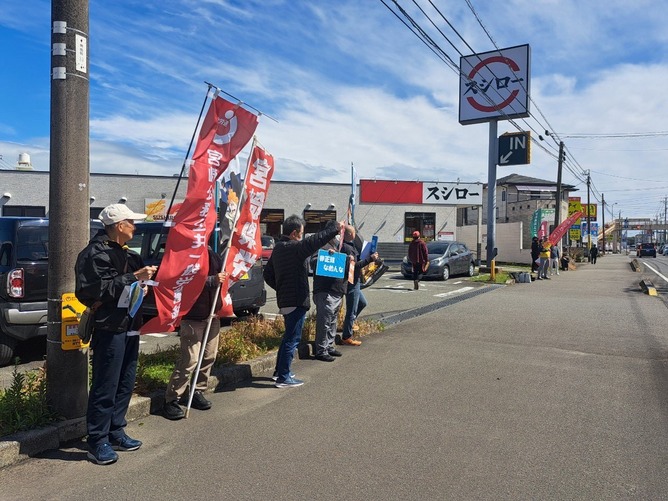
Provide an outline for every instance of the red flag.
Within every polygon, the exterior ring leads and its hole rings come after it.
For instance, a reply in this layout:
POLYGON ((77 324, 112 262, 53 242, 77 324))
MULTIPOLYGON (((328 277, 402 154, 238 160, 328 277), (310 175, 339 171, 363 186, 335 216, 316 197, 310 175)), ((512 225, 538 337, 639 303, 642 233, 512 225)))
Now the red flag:
POLYGON ((218 163, 216 167, 219 175, 223 173, 232 159, 243 149, 253 136, 258 124, 258 116, 240 107, 240 104, 233 104, 217 96, 212 102, 200 129, 199 138, 193 156, 193 160, 197 161, 204 158, 209 164, 213 164, 214 157, 218 157, 218 163))
POLYGON ((575 222, 579 218, 583 215, 582 212, 576 211, 574 213, 561 223, 555 229, 550 235, 548 239, 552 244, 556 244, 563 236, 566 232, 575 222))
POLYGON ((260 215, 265 202, 274 168, 274 158, 262 148, 256 145, 253 150, 244 182, 244 192, 246 196, 238 217, 228 253, 225 268, 228 277, 221 289, 221 295, 223 299, 223 306, 219 312, 219 316, 233 316, 232 304, 228 294, 230 284, 241 279, 261 256, 262 248, 261 244, 260 215))
POLYGON ((257 116, 220 98, 215 98, 211 104, 201 128, 189 174, 188 187, 185 200, 174 218, 173 225, 168 235, 164 255, 156 276, 157 286, 153 287, 158 315, 141 328, 141 333, 158 332, 172 332, 180 323, 181 319, 190 309, 202 290, 208 273, 208 241, 216 223, 215 190, 216 180, 224 171, 230 162, 243 148, 253 135, 258 122, 257 116))

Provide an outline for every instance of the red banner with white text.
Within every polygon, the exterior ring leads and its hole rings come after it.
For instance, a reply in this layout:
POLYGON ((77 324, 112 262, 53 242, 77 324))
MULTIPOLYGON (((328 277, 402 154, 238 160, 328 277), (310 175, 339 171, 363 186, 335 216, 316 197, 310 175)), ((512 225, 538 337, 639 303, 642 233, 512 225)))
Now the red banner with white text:
POLYGON ((261 256, 262 249, 261 242, 260 216, 268 193, 270 183, 274 170, 274 158, 261 147, 255 144, 244 180, 244 190, 245 196, 235 227, 226 261, 225 268, 228 277, 221 289, 221 295, 223 299, 223 305, 218 314, 223 317, 233 316, 232 305, 228 292, 230 285, 242 279, 261 256))
POLYGON ((179 325, 182 317, 190 310, 203 288, 208 272, 208 242, 216 222, 215 192, 216 180, 224 171, 232 159, 239 153, 252 137, 258 122, 257 116, 216 96, 211 103, 201 128, 190 167, 186 198, 175 216, 167 238, 165 252, 155 279, 159 284, 153 288, 158 315, 141 328, 141 333, 174 331, 179 325))
POLYGON ((557 226, 553 232, 549 235, 548 240, 553 244, 557 244, 559 241, 573 224, 582 216, 582 212, 576 211, 570 216, 565 220, 557 226))

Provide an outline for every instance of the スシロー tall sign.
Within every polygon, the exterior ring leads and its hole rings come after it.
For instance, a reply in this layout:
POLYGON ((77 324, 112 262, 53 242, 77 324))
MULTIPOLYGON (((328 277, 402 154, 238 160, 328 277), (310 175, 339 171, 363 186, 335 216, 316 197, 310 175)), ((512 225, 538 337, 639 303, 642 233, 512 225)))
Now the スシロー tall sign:
POLYGON ((459 122, 463 125, 486 122, 497 119, 524 118, 529 117, 530 61, 530 48, 528 44, 519 46, 465 56, 460 59, 460 79, 459 122))

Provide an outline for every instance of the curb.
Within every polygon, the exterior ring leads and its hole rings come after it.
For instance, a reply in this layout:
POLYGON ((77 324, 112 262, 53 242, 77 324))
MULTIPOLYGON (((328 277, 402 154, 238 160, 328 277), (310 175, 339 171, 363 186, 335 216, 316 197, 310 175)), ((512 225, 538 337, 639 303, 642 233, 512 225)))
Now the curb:
MULTIPOLYGON (((85 437, 87 433, 85 416, 51 424, 39 429, 25 431, 0 438, 0 469, 22 461, 50 449, 56 449, 71 441, 85 437)), ((260 375, 275 368, 277 351, 260 357, 237 365, 226 365, 213 368, 208 383, 208 391, 213 391, 221 386, 238 383, 260 375)), ((164 402, 164 391, 157 391, 149 397, 133 395, 126 416, 127 421, 133 421, 159 412, 164 402)))

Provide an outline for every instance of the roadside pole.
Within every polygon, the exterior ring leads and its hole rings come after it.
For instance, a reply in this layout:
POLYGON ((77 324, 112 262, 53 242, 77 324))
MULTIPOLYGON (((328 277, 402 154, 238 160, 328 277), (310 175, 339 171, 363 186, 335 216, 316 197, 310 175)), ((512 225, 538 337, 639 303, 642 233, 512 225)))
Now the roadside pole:
POLYGON ((496 177, 498 157, 498 141, 497 137, 498 125, 498 119, 491 119, 489 122, 489 139, 488 162, 488 174, 487 227, 487 264, 494 274, 495 260, 495 256, 494 252, 496 244, 496 185, 497 177, 496 177))
POLYGON ((77 255, 89 240, 89 115, 88 29, 89 25, 88 0, 52 0, 52 29, 50 143, 49 217, 48 305, 47 338, 47 401, 58 414, 68 419, 84 416, 86 412, 88 381, 88 350, 62 350, 62 297, 64 293, 73 293, 75 284, 74 268, 77 255))

